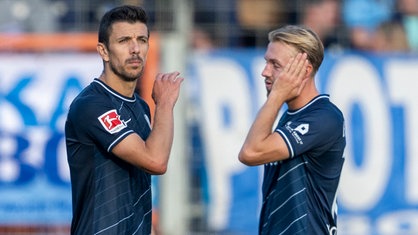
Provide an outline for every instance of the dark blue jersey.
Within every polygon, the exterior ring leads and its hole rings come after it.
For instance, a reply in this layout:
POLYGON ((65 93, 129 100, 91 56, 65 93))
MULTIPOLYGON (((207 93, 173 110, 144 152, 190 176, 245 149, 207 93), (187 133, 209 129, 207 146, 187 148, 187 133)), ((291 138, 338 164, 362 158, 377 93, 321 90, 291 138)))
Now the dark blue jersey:
POLYGON ((73 216, 71 228, 71 234, 151 234, 151 185, 150 175, 144 171, 122 160, 111 153, 112 148, 130 134, 137 133, 142 139, 146 140, 151 130, 150 121, 150 113, 148 105, 135 94, 134 97, 126 97, 119 94, 100 80, 96 79, 75 98, 70 107, 65 128, 68 162, 70 167, 72 190, 73 216))
POLYGON ((290 154, 290 158, 279 162, 265 164, 264 179, 262 188, 263 196, 263 201, 260 219, 260 234, 290 235, 323 234, 336 234, 336 193, 344 160, 343 153, 345 146, 344 121, 343 115, 337 107, 331 103, 327 95, 319 95, 301 109, 292 111, 288 110, 281 118, 275 131, 279 133, 285 140, 290 154))

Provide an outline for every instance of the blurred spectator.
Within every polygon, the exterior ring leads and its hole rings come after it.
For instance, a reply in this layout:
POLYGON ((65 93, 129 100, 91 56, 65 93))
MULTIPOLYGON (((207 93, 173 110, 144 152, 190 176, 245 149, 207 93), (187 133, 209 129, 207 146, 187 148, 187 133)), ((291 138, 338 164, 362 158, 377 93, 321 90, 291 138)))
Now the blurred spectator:
POLYGON ((397 0, 397 10, 398 12, 396 16, 401 21, 406 33, 407 39, 411 50, 415 52, 418 52, 418 0, 397 0))
POLYGON ((62 0, 61 2, 66 6, 66 10, 59 19, 61 26, 61 31, 92 31, 96 30, 100 17, 110 8, 114 7, 113 3, 110 3, 110 1, 90 0, 91 1, 77 0, 62 0))
POLYGON ((50 1, 44 0, 23 0, 19 1, 7 0, 0 0, 0 32, 37 32, 42 33, 53 32, 57 30, 56 18, 55 5, 51 5, 50 1))
POLYGON ((215 46, 212 36, 206 31, 203 29, 195 27, 192 31, 191 34, 191 38, 190 40, 192 48, 198 51, 208 51, 212 50, 215 46))
POLYGON ((96 31, 98 26, 99 21, 103 14, 109 10, 119 5, 139 5, 145 8, 149 14, 149 20, 151 27, 154 19, 153 9, 148 5, 154 4, 154 0, 91 0, 87 1, 83 0, 58 0, 55 2, 59 2, 63 9, 58 20, 61 26, 61 31, 96 31))
POLYGON ((345 0, 343 6, 343 10, 342 15, 345 23, 349 29, 350 38, 349 38, 352 49, 365 50, 370 50, 372 45, 371 45, 374 32, 377 28, 382 22, 388 21, 392 18, 393 12, 394 0, 345 0))
POLYGON ((261 44, 264 46, 267 44, 266 35, 274 28, 278 27, 282 20, 284 10, 281 1, 273 0, 237 0, 236 5, 236 10, 237 20, 243 32, 240 38, 241 46, 248 47, 253 47, 261 44), (260 43, 256 40, 263 40, 266 43, 260 43), (264 36, 259 38, 257 35, 262 35, 264 36))
POLYGON ((301 24, 313 30, 319 36, 323 43, 325 48, 336 47, 341 47, 344 43, 342 39, 345 35, 341 36, 337 34, 344 34, 344 30, 341 26, 340 16, 341 14, 340 10, 341 4, 339 0, 306 0, 301 2, 302 4, 301 15, 299 20, 301 24))
POLYGON ((397 21, 388 21, 379 25, 376 30, 373 36, 371 45, 371 49, 375 52, 408 52, 409 48, 407 38, 403 27, 401 23, 397 21))
POLYGON ((227 47, 234 47, 238 45, 239 26, 238 26, 235 15, 235 1, 239 0, 193 0, 194 10, 194 24, 197 32, 192 32, 192 34, 196 33, 200 35, 199 37, 204 34, 207 39, 209 38, 212 40, 213 44, 219 46, 219 45, 227 47))

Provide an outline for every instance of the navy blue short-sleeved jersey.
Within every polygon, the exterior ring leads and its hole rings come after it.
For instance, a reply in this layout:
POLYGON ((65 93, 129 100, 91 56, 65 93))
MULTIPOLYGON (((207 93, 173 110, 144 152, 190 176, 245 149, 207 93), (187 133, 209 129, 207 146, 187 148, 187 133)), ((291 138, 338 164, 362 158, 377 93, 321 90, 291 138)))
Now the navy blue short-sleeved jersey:
POLYGON ((263 201, 260 218, 259 234, 295 235, 299 234, 303 235, 310 234, 336 234, 337 227, 336 220, 336 193, 344 160, 343 154, 346 142, 344 131, 344 117, 338 108, 330 102, 328 95, 319 95, 301 109, 292 111, 288 110, 281 118, 275 131, 283 137, 287 145, 291 158, 281 161, 264 165, 264 177, 262 189, 263 195, 263 201))
POLYGON ((68 161, 70 168, 72 191, 73 215, 71 227, 71 234, 151 234, 151 182, 150 175, 144 171, 122 160, 111 153, 112 148, 127 136, 136 132, 142 139, 146 140, 151 130, 150 121, 150 113, 148 105, 136 95, 129 97, 122 96, 98 79, 94 79, 92 83, 83 90, 74 100, 71 105, 66 122, 65 129, 68 161))

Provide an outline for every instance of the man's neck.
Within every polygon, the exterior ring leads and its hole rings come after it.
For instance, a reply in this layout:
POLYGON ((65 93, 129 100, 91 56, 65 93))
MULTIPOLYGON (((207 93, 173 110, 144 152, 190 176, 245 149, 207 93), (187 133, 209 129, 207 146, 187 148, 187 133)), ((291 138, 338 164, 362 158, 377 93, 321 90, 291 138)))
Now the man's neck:
POLYGON ((125 81, 114 75, 110 76, 105 73, 103 73, 99 78, 100 80, 120 94, 127 97, 132 97, 134 93, 136 88, 137 80, 130 82, 125 81))
POLYGON ((313 99, 317 96, 319 95, 319 93, 315 86, 314 82, 310 82, 312 83, 307 83, 302 92, 299 96, 292 100, 287 102, 288 108, 291 110, 296 110, 301 108, 307 104, 313 99))

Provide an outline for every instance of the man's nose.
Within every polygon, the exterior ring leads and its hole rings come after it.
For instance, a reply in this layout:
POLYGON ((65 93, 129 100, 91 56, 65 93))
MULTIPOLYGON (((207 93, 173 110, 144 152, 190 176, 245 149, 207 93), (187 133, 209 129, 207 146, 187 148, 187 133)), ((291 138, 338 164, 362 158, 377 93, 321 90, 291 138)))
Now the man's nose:
POLYGON ((269 77, 270 74, 271 76, 271 72, 269 71, 272 71, 268 68, 267 64, 262 71, 261 75, 264 77, 269 77))
POLYGON ((139 43, 133 40, 132 41, 130 44, 130 53, 133 54, 138 54, 140 50, 139 49, 139 43))

